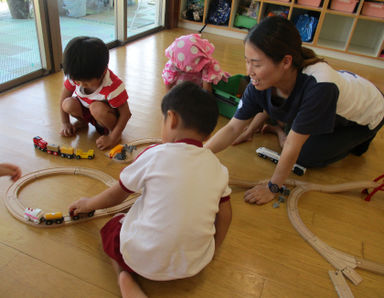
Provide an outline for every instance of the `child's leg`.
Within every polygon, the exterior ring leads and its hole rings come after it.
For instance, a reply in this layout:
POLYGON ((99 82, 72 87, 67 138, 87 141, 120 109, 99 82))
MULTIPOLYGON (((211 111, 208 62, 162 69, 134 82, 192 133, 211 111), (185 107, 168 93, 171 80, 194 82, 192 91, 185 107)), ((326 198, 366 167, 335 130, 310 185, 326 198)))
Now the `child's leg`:
POLYGON ((147 297, 147 296, 142 290, 135 280, 133 278, 131 274, 125 271, 121 271, 119 275, 118 279, 121 292, 123 298, 134 297, 138 298, 141 297, 147 297))
POLYGON ((278 125, 273 125, 265 124, 262 129, 262 133, 272 133, 277 135, 279 143, 281 148, 284 146, 287 136, 283 129, 278 125))
POLYGON ((117 122, 117 116, 116 109, 111 108, 107 103, 103 102, 94 102, 90 105, 89 109, 91 114, 96 121, 99 125, 106 128, 110 131, 114 128, 117 122))
POLYGON ((72 125, 74 126, 76 131, 84 127, 87 127, 88 125, 87 121, 84 118, 82 105, 77 98, 72 97, 68 97, 63 101, 62 106, 63 111, 70 115, 78 120, 77 122, 72 125))
POLYGON ((132 269, 127 266, 124 261, 120 251, 120 232, 122 224, 121 221, 125 214, 121 214, 113 217, 109 222, 107 222, 100 232, 105 253, 111 258, 113 268, 117 274, 119 287, 121 288, 122 297, 147 297, 141 289, 139 285, 135 282, 130 273, 133 272, 132 269))

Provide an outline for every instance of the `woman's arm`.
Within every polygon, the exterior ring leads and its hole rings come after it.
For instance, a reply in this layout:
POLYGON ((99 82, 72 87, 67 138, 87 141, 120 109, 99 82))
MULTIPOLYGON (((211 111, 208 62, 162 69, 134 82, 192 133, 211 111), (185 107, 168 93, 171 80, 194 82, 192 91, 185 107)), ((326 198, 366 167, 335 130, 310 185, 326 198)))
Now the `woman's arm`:
POLYGON ((265 122, 269 117, 269 116, 265 111, 257 114, 256 115, 253 119, 249 126, 244 130, 240 136, 236 138, 232 145, 235 145, 240 144, 240 143, 252 140, 253 135, 261 131, 263 127, 265 122))
POLYGON ((240 120, 233 117, 229 122, 229 123, 219 130, 214 136, 209 139, 205 145, 205 147, 211 149, 215 153, 219 152, 231 145, 234 140, 242 133, 244 129, 252 119, 246 120, 240 120))
POLYGON ((280 188, 284 183, 288 177, 293 167, 296 162, 301 151, 303 145, 310 135, 306 135, 297 133, 291 130, 288 135, 281 154, 280 159, 274 172, 271 178, 272 183, 277 184, 280 188))
MULTIPOLYGON (((280 157, 280 159, 272 176, 270 180, 273 184, 277 184, 280 188, 284 184, 299 156, 301 149, 303 145, 310 135, 299 134, 291 130, 288 135, 280 157)), ((249 203, 264 204, 272 200, 276 195, 270 191, 267 184, 264 185, 258 185, 247 191, 245 193, 244 197, 245 201, 249 203)))

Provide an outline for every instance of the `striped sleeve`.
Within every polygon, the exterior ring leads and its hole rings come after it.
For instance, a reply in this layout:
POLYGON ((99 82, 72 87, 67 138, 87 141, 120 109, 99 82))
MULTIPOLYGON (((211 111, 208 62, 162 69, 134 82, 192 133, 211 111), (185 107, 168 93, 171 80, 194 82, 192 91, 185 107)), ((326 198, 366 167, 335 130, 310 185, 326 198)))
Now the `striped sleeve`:
POLYGON ((108 86, 105 86, 100 92, 100 94, 104 95, 111 107, 116 108, 127 102, 128 99, 128 95, 124 85, 122 81, 114 74, 110 70, 110 79, 112 80, 112 84, 108 86))
POLYGON ((64 82, 64 87, 69 91, 74 92, 76 88, 76 86, 73 81, 69 80, 71 79, 66 78, 66 80, 64 82))

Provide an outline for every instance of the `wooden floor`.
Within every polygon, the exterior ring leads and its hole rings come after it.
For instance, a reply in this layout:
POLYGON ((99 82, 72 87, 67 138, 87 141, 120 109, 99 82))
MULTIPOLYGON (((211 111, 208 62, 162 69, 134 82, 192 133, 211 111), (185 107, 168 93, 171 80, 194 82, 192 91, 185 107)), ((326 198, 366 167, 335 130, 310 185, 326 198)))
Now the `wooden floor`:
MULTIPOLYGON (((232 187, 233 221, 225 241, 216 258, 198 275, 188 279, 157 283, 139 277, 139 282, 149 297, 338 297, 328 275, 332 267, 304 241, 289 222, 285 203, 274 209, 271 204, 257 206, 246 204, 243 200, 244 189, 232 187)), ((0 210, 0 297, 116 297, 120 295, 115 274, 101 247, 99 230, 110 217, 101 218, 63 228, 47 229, 31 227, 15 219, 2 203, 0 210)), ((75 138, 60 138, 59 97, 63 81, 63 73, 56 73, 0 95, 0 161, 19 164, 24 174, 45 168, 78 166, 99 169, 117 179, 124 165, 110 160, 94 146, 97 134, 92 126, 75 138), (84 149, 95 148, 95 160, 69 160, 48 155, 33 148, 32 139, 36 134, 50 142, 84 149)), ((321 239, 333 247, 353 255, 384 263, 384 192, 379 192, 370 203, 361 199, 360 191, 334 195, 311 192, 305 195, 299 203, 300 214, 305 224, 321 239)), ((160 136, 160 101, 165 92, 161 77, 161 71, 166 61, 164 50, 176 37, 191 31, 178 29, 158 33, 111 51, 110 67, 125 83, 130 97, 129 102, 133 115, 124 132, 123 143, 139 138, 160 136)), ((48 212, 66 210, 70 202, 82 196, 91 196, 106 188, 101 182, 83 176, 59 175, 40 179, 25 186, 20 193, 20 199, 26 206, 39 207, 48 212)), ((324 169, 310 169, 302 178, 292 174, 291 178, 309 182, 329 184, 372 179, 384 173, 384 130, 382 129, 365 155, 361 157, 351 156, 324 169)), ((261 145, 278 151, 277 139, 273 135, 255 136, 252 142, 229 148, 217 155, 228 168, 232 177, 256 181, 269 178, 275 167, 273 163, 256 156, 255 151, 261 145)), ((214 56, 224 69, 232 74, 245 73, 243 41, 203 33, 203 35, 216 45, 214 56)), ((357 269, 363 280, 357 287, 347 282, 356 297, 384 297, 384 276, 357 269)), ((369 78, 384 91, 384 70, 329 59, 336 68, 349 70, 369 78)), ((12 182, 6 177, 1 177, 0 182, 2 198, 12 182)), ((229 120, 220 118, 218 128, 229 120)))

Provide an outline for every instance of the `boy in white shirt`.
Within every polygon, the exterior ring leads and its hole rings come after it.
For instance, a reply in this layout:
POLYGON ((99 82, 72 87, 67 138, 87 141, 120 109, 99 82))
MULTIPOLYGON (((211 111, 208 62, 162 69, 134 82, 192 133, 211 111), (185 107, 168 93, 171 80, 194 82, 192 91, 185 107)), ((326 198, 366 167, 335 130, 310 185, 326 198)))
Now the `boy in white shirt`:
POLYGON ((161 107, 164 117, 162 128, 162 144, 149 147, 139 155, 135 161, 121 172, 119 183, 103 192, 91 198, 83 198, 73 203, 69 208, 75 214, 108 207, 119 204, 132 192, 142 193, 127 214, 114 217, 100 230, 105 251, 110 257, 119 274, 119 283, 123 297, 145 297, 144 293, 130 274, 135 273, 152 280, 170 280, 189 277, 198 274, 212 259, 215 251, 223 241, 229 227, 232 215, 230 200, 230 189, 228 185, 228 171, 211 151, 202 146, 217 124, 218 112, 215 97, 193 83, 185 82, 176 86, 164 96, 161 107))

